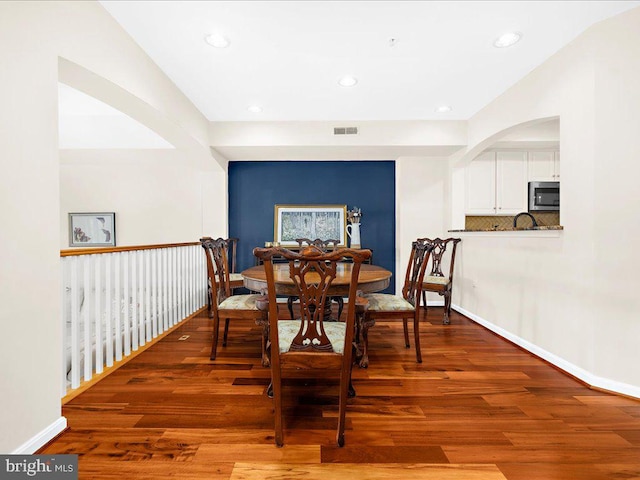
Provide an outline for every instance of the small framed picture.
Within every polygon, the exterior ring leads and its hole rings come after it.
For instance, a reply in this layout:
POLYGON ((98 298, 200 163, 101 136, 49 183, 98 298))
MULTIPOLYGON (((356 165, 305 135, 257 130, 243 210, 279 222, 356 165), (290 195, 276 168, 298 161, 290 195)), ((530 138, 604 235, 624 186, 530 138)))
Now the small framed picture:
POLYGON ((107 212, 105 213, 69 213, 69 247, 85 247, 89 248, 99 246, 116 246, 115 227, 115 212, 107 212))

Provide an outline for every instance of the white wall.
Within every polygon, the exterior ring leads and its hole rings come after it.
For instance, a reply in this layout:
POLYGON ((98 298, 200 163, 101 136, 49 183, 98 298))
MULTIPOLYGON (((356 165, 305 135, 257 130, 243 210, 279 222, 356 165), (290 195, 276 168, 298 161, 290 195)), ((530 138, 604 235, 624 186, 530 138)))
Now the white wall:
MULTIPOLYGON (((640 336, 639 310, 640 256, 635 246, 640 235, 640 206, 636 181, 639 175, 640 127, 640 9, 636 9, 593 27, 472 118, 469 123, 470 150, 486 146, 485 140, 512 126, 535 119, 560 115, 561 184, 561 218, 565 230, 557 236, 538 238, 521 235, 465 234, 461 246, 454 293, 454 304, 561 366, 591 384, 640 397, 640 374, 637 341, 640 336)), ((464 187, 459 180, 459 171, 473 155, 468 155, 455 165, 453 189, 455 197, 461 197, 464 187)), ((458 224, 463 216, 460 203, 454 202, 451 224, 458 224)))
MULTIPOLYGON (((445 209, 446 187, 448 183, 448 167, 447 158, 437 157, 401 157, 396 160, 396 273, 395 279, 396 285, 396 292, 400 294, 404 281, 411 248, 411 243, 418 238, 425 237, 435 238, 439 236, 445 239, 448 235, 445 229, 445 209)), ((442 299, 437 294, 428 293, 427 301, 437 301, 442 299)))
MULTIPOLYGON (((218 163, 206 164, 210 154, 206 146, 208 124, 205 119, 97 2, 0 2, 0 146, 3 173, 0 177, 0 196, 2 208, 2 232, 0 236, 0 314, 3 334, 0 339, 1 384, 3 394, 0 398, 0 452, 31 453, 63 428, 66 422, 61 416, 60 396, 61 386, 61 345, 59 252, 62 244, 60 220, 65 213, 60 207, 60 187, 61 171, 58 158, 57 95, 59 75, 63 74, 74 81, 72 62, 88 70, 77 72, 84 90, 109 91, 115 100, 125 98, 124 108, 138 110, 125 112, 155 130, 163 128, 191 166, 176 171, 178 176, 197 177, 193 170, 220 169, 218 163), (106 77, 111 83, 92 82, 106 77)), ((197 202, 188 191, 182 193, 189 199, 184 211, 188 240, 203 232, 203 222, 198 229, 190 210, 197 202)), ((220 198, 221 185, 195 185, 202 193, 198 217, 202 218, 202 202, 220 198)), ((65 182, 71 179, 69 172, 62 168, 65 182)), ((180 206, 180 198, 176 198, 176 213, 180 206)), ((119 175, 112 169, 111 179, 119 175)), ((177 178, 184 185, 190 182, 177 178)))
MULTIPOLYGON (((203 197, 202 188, 206 173, 185 159, 183 153, 178 150, 60 150, 60 249, 69 249, 68 212, 95 212, 114 211, 116 215, 116 241, 118 246, 123 246, 196 241, 206 232, 203 226, 203 197)), ((208 215, 215 225, 209 233, 223 235, 226 231, 226 209, 217 209, 208 215)))

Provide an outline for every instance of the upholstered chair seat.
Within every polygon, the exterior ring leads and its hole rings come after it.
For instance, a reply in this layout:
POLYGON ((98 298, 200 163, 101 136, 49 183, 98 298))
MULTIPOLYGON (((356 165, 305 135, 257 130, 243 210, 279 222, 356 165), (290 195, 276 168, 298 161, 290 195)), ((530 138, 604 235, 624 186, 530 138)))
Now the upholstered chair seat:
POLYGON ((227 298, 222 301, 218 306, 219 309, 226 310, 258 310, 258 308, 255 301, 263 296, 256 294, 249 294, 247 295, 234 295, 227 298))
POLYGON ((448 277, 434 276, 425 276, 425 283, 443 285, 447 285, 450 281, 448 277))
POLYGON ((411 303, 405 299, 401 297, 393 295, 372 293, 364 296, 368 302, 367 310, 371 312, 380 311, 414 311, 415 309, 411 303))
MULTIPOLYGON (((285 353, 289 351, 293 340, 300 330, 300 324, 301 320, 279 320, 278 325, 279 347, 280 353, 285 353)), ((323 324, 325 333, 333 348, 334 353, 343 354, 344 350, 344 346, 346 329, 346 323, 342 322, 327 322, 323 324)))

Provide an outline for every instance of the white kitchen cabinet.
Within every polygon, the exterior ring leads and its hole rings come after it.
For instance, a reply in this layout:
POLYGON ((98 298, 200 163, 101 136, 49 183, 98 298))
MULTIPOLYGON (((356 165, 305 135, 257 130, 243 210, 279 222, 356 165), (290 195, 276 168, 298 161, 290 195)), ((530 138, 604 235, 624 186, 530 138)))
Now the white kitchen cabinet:
POLYGON ((528 181, 560 181, 560 156, 558 151, 530 151, 528 157, 528 181))
POLYGON ((495 152, 485 152, 474 159, 466 168, 466 199, 465 197, 466 206, 465 210, 468 215, 491 215, 496 213, 496 165, 495 152))
POLYGON ((527 210, 527 152, 485 152, 472 161, 466 169, 466 215, 511 215, 527 210))
POLYGON ((496 191, 496 206, 498 214, 516 214, 527 210, 527 195, 528 191, 527 170, 527 152, 496 152, 496 176, 497 180, 496 191))

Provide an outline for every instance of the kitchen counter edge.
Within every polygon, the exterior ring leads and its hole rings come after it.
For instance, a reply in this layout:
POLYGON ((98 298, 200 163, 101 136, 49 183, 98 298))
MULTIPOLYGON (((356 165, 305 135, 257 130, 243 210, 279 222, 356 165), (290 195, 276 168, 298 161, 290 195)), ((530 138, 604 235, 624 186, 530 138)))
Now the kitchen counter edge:
POLYGON ((552 226, 542 226, 523 228, 504 228, 506 227, 498 228, 472 229, 455 229, 449 230, 447 231, 453 233, 470 232, 524 232, 547 231, 560 231, 564 230, 564 227, 559 225, 552 226))

